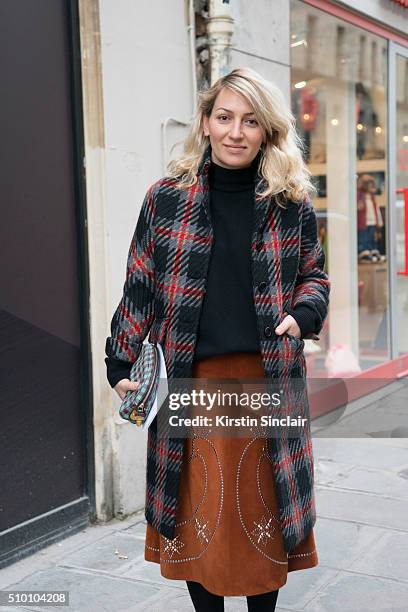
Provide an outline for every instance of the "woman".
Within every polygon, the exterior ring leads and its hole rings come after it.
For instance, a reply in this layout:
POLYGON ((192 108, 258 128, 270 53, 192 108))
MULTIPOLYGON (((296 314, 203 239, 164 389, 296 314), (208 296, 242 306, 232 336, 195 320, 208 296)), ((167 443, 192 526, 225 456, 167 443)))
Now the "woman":
MULTIPOLYGON (((222 379, 305 379, 304 337, 317 338, 327 314, 329 282, 323 270, 324 256, 318 240, 315 214, 309 196, 313 189, 302 157, 293 117, 279 89, 251 69, 236 69, 218 80, 210 89, 201 93, 196 117, 179 158, 170 162, 168 175, 152 185, 146 194, 130 248, 123 297, 113 317, 106 347, 108 380, 122 398, 136 384, 129 381, 129 369, 149 331, 149 341, 162 343, 169 378, 201 378, 213 384, 222 379)), ((186 581, 196 610, 223 610, 223 596, 247 595, 248 610, 274 610, 279 588, 286 583, 288 572, 318 565, 313 532, 316 517, 313 487, 313 458, 309 428, 296 437, 210 437, 193 435, 185 439, 160 437, 155 418, 148 433, 146 501, 145 515, 147 520, 145 559, 159 564, 164 577, 186 581)))

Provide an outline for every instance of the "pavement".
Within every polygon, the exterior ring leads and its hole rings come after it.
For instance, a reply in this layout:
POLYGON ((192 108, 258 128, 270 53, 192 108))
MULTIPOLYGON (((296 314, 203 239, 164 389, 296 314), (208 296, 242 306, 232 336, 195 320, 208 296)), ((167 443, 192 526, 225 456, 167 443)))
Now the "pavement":
MULTIPOLYGON (((408 611, 408 434, 406 429, 408 414, 408 380, 402 379, 349 406, 335 417, 322 418, 312 423, 315 464, 317 520, 314 531, 320 564, 313 568, 289 573, 287 583, 280 590, 276 612, 381 612, 408 611)), ((0 590, 67 590, 70 594, 70 605, 67 609, 80 612, 119 612, 130 611, 173 612, 192 611, 193 607, 184 581, 169 580, 161 576, 159 566, 143 560, 145 525, 143 512, 121 520, 113 520, 105 524, 95 524, 0 571, 0 590)), ((246 611, 245 597, 225 597, 225 611, 246 611)), ((0 611, 31 610, 47 610, 56 608, 28 606, 24 607, 0 607, 0 611)))

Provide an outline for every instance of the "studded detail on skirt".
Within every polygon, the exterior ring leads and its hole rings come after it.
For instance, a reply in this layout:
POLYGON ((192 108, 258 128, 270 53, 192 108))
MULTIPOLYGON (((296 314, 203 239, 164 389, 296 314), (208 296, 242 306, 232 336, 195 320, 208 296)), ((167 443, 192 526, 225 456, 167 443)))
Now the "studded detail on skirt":
MULTIPOLYGON (((299 546, 288 554, 284 550, 275 491, 273 467, 267 446, 267 439, 263 437, 214 437, 194 434, 186 442, 180 485, 175 539, 170 540, 160 534, 148 523, 146 528, 145 559, 160 564, 161 574, 168 579, 198 581, 211 593, 228 596, 253 595, 277 589, 286 584, 288 572, 318 566, 313 530, 299 546)), ((195 378, 263 378, 261 355, 256 353, 235 353, 207 358, 194 363, 193 374, 195 378)))

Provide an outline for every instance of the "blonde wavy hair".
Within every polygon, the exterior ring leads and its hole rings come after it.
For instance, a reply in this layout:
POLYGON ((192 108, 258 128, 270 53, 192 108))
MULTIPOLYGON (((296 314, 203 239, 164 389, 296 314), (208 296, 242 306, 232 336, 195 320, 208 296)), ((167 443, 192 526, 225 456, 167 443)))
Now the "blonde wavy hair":
POLYGON ((276 196, 277 203, 282 206, 287 199, 299 201, 317 192, 310 178, 311 174, 304 161, 302 155, 304 148, 295 126, 295 119, 280 89, 251 68, 237 68, 219 79, 207 90, 199 92, 197 110, 188 134, 185 140, 182 153, 168 163, 166 176, 177 180, 176 186, 182 189, 189 188, 197 182, 198 169, 204 153, 210 143, 209 137, 203 134, 203 117, 211 115, 217 95, 225 86, 243 96, 250 105, 265 135, 266 141, 261 147, 261 153, 258 171, 265 182, 265 189, 257 194, 262 197, 276 196))

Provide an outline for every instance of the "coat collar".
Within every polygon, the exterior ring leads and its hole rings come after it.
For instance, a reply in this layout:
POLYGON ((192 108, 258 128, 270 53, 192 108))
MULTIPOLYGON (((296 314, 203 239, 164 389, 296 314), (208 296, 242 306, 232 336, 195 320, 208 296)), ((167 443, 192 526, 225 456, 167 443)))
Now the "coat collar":
MULTIPOLYGON (((273 205, 276 205, 274 197, 261 197, 256 193, 264 189, 265 185, 265 181, 259 172, 259 167, 254 176, 255 198, 254 221, 254 239, 256 239, 256 235, 261 234, 268 215, 268 212, 273 205)), ((209 172, 211 164, 211 144, 208 144, 201 159, 197 172, 199 187, 198 192, 204 197, 202 201, 209 225, 212 227, 209 205, 209 172)))

